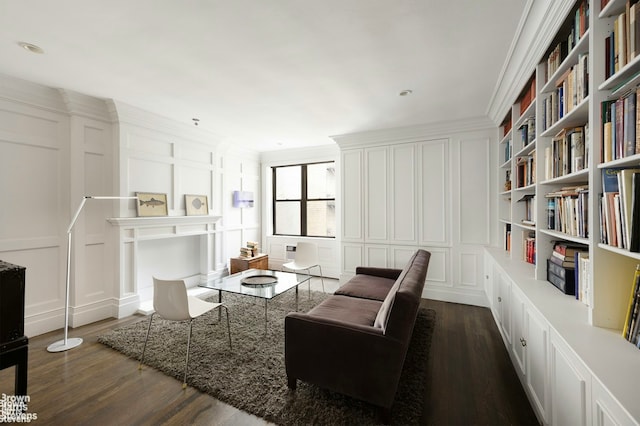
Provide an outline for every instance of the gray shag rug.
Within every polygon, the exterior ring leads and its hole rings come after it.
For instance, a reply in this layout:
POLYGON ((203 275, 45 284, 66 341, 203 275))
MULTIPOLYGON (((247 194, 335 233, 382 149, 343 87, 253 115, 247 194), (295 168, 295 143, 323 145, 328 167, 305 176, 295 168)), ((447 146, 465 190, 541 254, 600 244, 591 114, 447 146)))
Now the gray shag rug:
MULTIPOLYGON (((379 411, 375 406, 299 381, 295 393, 288 389, 284 361, 284 316, 295 309, 295 292, 290 291, 268 302, 268 330, 265 336, 264 319, 264 300, 224 293, 222 299, 229 309, 233 350, 229 349, 224 309, 219 323, 217 309, 194 320, 187 383, 191 386, 237 408, 280 425, 340 424, 351 425, 376 424, 380 422, 379 411)), ((421 418, 424 398, 428 352, 435 322, 434 310, 420 308, 392 412, 392 424, 418 424, 421 418)), ((145 356, 146 364, 182 381, 188 328, 187 323, 165 321, 155 316, 145 356)), ((148 323, 148 318, 99 336, 98 341, 135 359, 140 357, 148 323)), ((299 311, 306 312, 326 298, 327 294, 312 291, 310 300, 306 289, 300 288, 299 311)))

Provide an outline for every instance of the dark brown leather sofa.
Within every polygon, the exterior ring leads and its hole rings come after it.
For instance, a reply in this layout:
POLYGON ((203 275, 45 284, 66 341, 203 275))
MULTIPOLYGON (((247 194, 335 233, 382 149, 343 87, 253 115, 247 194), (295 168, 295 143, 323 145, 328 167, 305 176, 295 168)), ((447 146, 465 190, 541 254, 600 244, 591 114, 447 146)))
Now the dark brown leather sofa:
POLYGON ((384 420, 388 420, 417 314, 431 254, 424 250, 417 250, 403 269, 360 267, 356 268, 356 275, 342 286, 331 296, 307 313, 289 313, 285 319, 285 361, 289 388, 295 390, 297 379, 380 406, 384 420))

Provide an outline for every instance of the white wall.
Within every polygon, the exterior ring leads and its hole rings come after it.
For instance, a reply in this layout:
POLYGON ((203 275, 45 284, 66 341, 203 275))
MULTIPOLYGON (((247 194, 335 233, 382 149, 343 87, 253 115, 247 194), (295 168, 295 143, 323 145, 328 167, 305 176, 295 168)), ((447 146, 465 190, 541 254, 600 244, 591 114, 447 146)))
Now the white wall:
POLYGON ((427 280, 423 296, 441 300, 485 306, 487 302, 483 289, 482 268, 482 247, 490 243, 490 228, 491 206, 489 200, 491 175, 488 166, 490 159, 490 144, 495 143, 496 134, 495 127, 487 120, 480 119, 438 125, 382 130, 334 137, 341 150, 342 185, 341 280, 346 280, 355 274, 355 267, 362 265, 401 268, 418 247, 432 252, 427 280))
POLYGON ((0 259, 26 267, 25 331, 28 337, 64 327, 66 228, 84 195, 134 195, 135 191, 167 193, 170 221, 151 227, 146 221, 123 227, 109 218, 135 218, 135 201, 88 200, 74 228, 70 305, 70 326, 76 326, 106 318, 122 316, 135 311, 142 299, 150 297, 151 275, 172 276, 213 276, 225 274, 228 258, 235 255, 245 240, 260 239, 260 168, 258 154, 227 147, 217 136, 191 125, 184 124, 114 101, 94 98, 69 91, 53 89, 0 75, 0 259), (210 215, 222 218, 217 221, 185 220, 184 194, 204 194, 209 196, 210 215), (236 189, 254 190, 258 201, 253 209, 234 209, 231 203, 231 192, 236 189))
MULTIPOLYGON (((285 245, 294 245, 299 241, 310 241, 318 244, 318 255, 324 276, 337 278, 340 272, 339 261, 339 229, 340 225, 338 221, 336 238, 311 238, 280 236, 273 235, 272 200, 272 167, 278 166, 328 161, 336 161, 336 182, 340 182, 340 172, 339 149, 335 144, 301 149, 281 150, 261 153, 262 173, 262 202, 264 207, 262 213, 264 252, 269 253, 269 264, 271 268, 280 269, 285 260, 285 245)), ((336 214, 339 219, 340 203, 339 187, 336 197, 336 214)), ((319 270, 315 269, 311 273, 316 274, 319 270)))

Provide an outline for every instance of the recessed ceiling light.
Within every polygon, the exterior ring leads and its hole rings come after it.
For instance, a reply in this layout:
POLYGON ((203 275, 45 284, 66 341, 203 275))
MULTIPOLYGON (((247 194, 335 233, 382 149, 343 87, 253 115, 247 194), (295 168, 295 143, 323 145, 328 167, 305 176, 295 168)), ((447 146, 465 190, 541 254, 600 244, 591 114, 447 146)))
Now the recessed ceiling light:
POLYGON ((412 90, 403 90, 398 94, 401 96, 407 96, 412 94, 412 90))
POLYGON ((24 42, 19 42, 18 45, 24 49, 32 53, 43 54, 44 50, 40 47, 36 45, 30 43, 24 42))

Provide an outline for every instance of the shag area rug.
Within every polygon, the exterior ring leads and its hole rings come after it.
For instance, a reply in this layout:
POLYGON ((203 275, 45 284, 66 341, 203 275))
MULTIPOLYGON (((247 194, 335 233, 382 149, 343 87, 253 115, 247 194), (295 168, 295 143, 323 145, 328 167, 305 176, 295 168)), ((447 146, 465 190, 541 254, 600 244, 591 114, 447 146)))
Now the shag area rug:
MULTIPOLYGON (((274 423, 283 425, 338 424, 376 424, 380 422, 379 411, 375 406, 299 381, 295 393, 288 389, 284 361, 284 316, 295 309, 295 291, 290 291, 268 302, 268 324, 265 336, 264 300, 224 293, 223 301, 229 308, 233 350, 229 348, 224 310, 219 323, 217 309, 194 320, 187 383, 192 386, 226 403, 274 423)), ((435 321, 434 310, 420 308, 392 412, 392 424, 418 424, 422 415, 428 352, 435 321)), ((145 363, 181 381, 183 376, 188 326, 186 322, 178 323, 163 320, 155 316, 145 356, 145 363)), ((140 357, 148 324, 148 318, 99 336, 98 341, 135 359, 140 357)), ((300 288, 298 311, 308 311, 327 297, 324 293, 312 291, 310 300, 306 289, 300 288)))

